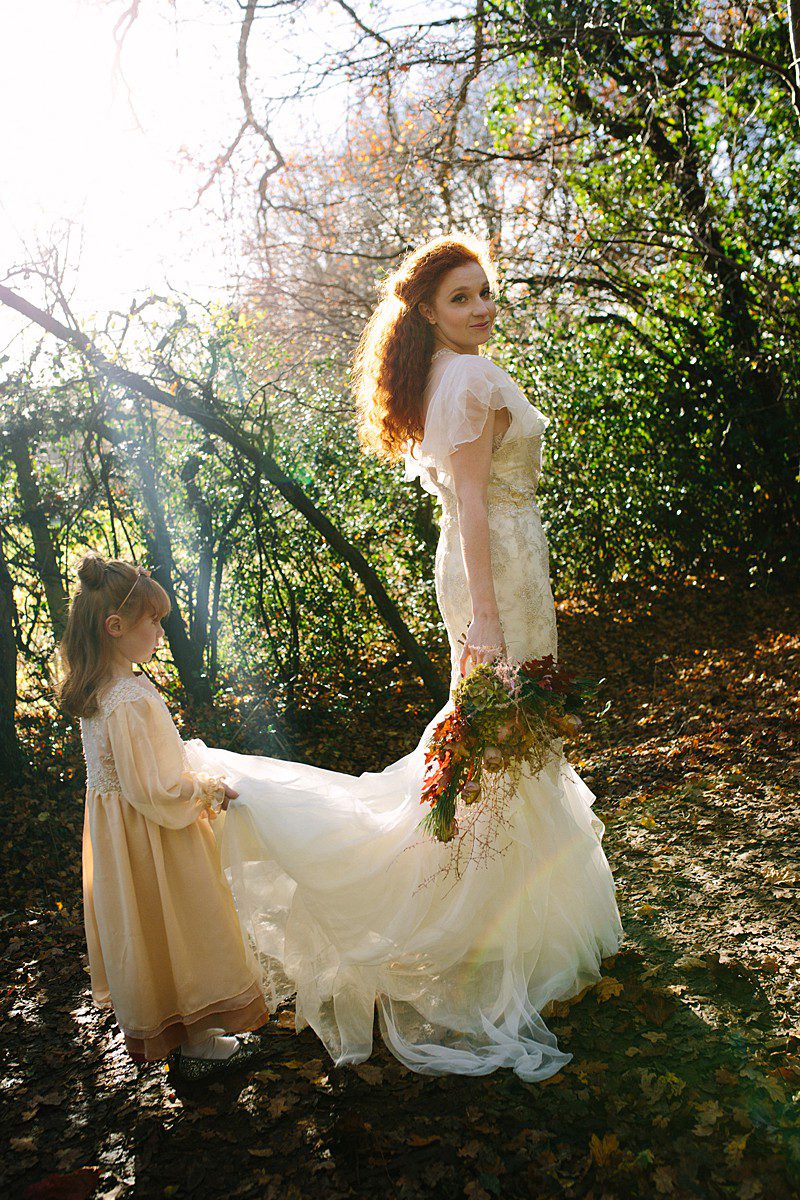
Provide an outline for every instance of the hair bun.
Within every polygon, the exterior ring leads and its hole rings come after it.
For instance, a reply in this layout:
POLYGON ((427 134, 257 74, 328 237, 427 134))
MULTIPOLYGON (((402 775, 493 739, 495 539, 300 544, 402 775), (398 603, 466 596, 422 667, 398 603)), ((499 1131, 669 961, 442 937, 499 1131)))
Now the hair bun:
POLYGON ((89 589, 95 589, 101 587, 105 581, 106 575, 106 562, 101 556, 93 551, 84 556, 78 567, 77 574, 82 584, 89 589))

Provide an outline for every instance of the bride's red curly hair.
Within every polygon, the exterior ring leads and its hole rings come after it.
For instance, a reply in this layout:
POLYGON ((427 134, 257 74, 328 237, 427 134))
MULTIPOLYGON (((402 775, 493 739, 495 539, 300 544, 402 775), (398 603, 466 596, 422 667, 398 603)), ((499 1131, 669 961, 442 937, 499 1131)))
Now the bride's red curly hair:
POLYGON ((420 441, 424 432, 422 400, 434 347, 433 329, 419 309, 420 302, 432 303, 442 276, 451 269, 474 262, 482 267, 494 287, 496 275, 489 243, 471 235, 456 234, 438 237, 427 242, 406 256, 400 266, 385 279, 381 287, 382 298, 365 327, 354 356, 352 374, 358 421, 358 441, 363 448, 390 462, 399 460, 410 441, 420 441))

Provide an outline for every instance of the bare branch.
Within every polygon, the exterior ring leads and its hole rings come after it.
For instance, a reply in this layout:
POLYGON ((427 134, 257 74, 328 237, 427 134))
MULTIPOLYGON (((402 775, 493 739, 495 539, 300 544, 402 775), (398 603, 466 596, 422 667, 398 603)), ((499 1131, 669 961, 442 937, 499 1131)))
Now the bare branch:
POLYGON ((248 0, 246 11, 243 19, 238 48, 238 76, 240 93, 245 112, 246 126, 256 131, 268 145, 274 157, 274 163, 265 169, 259 182, 259 193, 263 200, 269 177, 285 165, 285 161, 265 124, 256 118, 248 88, 247 75, 248 71, 247 54, 248 44, 257 7, 257 0, 248 0))

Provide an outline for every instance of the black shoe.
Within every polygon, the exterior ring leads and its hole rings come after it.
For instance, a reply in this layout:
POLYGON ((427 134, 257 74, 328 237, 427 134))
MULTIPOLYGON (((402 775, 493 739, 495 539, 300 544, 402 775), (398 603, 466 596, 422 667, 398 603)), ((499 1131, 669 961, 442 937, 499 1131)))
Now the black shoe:
POLYGON ((180 1081, 188 1083, 200 1082, 241 1066, 261 1052, 263 1048, 261 1040, 257 1035, 245 1033, 234 1035, 239 1043, 238 1049, 225 1059, 200 1058, 182 1055, 180 1046, 169 1059, 170 1073, 175 1075, 180 1081))

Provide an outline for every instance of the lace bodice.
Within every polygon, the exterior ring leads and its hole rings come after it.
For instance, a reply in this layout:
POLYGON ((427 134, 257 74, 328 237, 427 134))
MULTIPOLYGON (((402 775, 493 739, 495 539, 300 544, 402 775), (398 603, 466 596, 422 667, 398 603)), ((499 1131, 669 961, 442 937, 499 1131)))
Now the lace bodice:
POLYGON ((136 700, 145 695, 163 709, 168 721, 172 723, 167 707, 159 693, 146 676, 132 675, 114 681, 105 687, 98 698, 98 711, 90 717, 81 718, 80 724, 87 775, 87 787, 101 793, 121 792, 120 780, 115 765, 109 736, 108 719, 119 704, 136 700))
POLYGON ((441 502, 439 545, 436 552, 435 577, 437 599, 447 628, 451 651, 451 687, 460 679, 458 666, 465 634, 473 613, 462 552, 455 489, 450 467, 450 455, 459 445, 480 435, 490 410, 506 407, 512 420, 507 430, 494 438, 487 494, 493 581, 509 658, 518 661, 551 653, 557 658, 557 636, 555 611, 549 576, 549 550, 536 497, 542 466, 542 435, 550 420, 529 402, 505 371, 481 357, 449 353, 433 365, 426 392, 426 420, 423 440, 406 454, 406 481, 416 478, 441 502))

